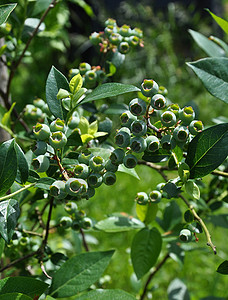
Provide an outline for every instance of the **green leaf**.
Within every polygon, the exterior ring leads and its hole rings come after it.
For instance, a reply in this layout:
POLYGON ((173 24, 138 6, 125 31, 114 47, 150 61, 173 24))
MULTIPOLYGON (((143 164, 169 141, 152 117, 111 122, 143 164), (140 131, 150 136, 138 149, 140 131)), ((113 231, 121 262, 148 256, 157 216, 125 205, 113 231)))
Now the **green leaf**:
POLYGON ((31 300, 34 299, 26 295, 19 293, 9 293, 1 295, 0 296, 0 300, 31 300))
POLYGON ((108 251, 104 252, 95 252, 83 253, 78 255, 71 258, 63 264, 60 268, 53 276, 52 283, 49 292, 50 295, 57 298, 65 297, 69 297, 75 295, 80 292, 90 287, 92 284, 98 280, 106 268, 114 252, 115 251, 108 251))
POLYGON ((118 115, 120 115, 127 110, 128 110, 128 106, 126 104, 122 103, 113 103, 111 104, 110 104, 108 108, 105 110, 104 111, 105 114, 118 115))
POLYGON ((64 89, 60 88, 56 97, 57 97, 57 100, 59 100, 69 97, 70 95, 69 91, 68 91, 64 89))
POLYGON ((171 182, 168 182, 168 184, 167 182, 163 188, 164 193, 165 192, 171 197, 175 198, 179 196, 180 191, 181 187, 178 187, 175 183, 171 182))
POLYGON ((57 99, 57 95, 60 88, 67 90, 69 90, 69 84, 65 76, 53 66, 52 67, 49 73, 46 83, 46 98, 48 106, 51 112, 56 118, 65 119, 66 111, 64 111, 60 100, 57 99))
POLYGON ((174 200, 172 201, 167 203, 166 207, 163 214, 163 219, 160 224, 165 231, 172 230, 177 224, 181 222, 182 218, 182 214, 180 209, 176 202, 174 200))
POLYGON ((193 70, 200 79, 204 85, 207 90, 214 96, 218 98, 226 103, 228 103, 228 71, 227 73, 228 65, 228 58, 204 58, 194 62, 187 63, 188 66, 193 69, 193 70))
POLYGON ((81 101, 77 104, 81 104, 89 102, 106 98, 110 97, 114 97, 120 95, 131 92, 136 92, 140 91, 140 89, 132 85, 123 84, 119 83, 106 83, 101 85, 96 88, 87 96, 81 101))
POLYGON ((186 286, 180 279, 176 278, 170 284, 167 291, 168 293, 168 299, 171 300, 190 300, 190 297, 186 286))
POLYGON ((36 0, 33 11, 33 15, 32 13, 33 16, 40 14, 40 13, 45 11, 48 7, 52 1, 53 0, 36 0))
POLYGON ((172 150, 172 155, 175 161, 176 165, 177 165, 182 161, 183 157, 183 150, 178 146, 177 146, 173 149, 172 150))
POLYGON ((55 179, 50 177, 42 177, 44 178, 40 178, 35 185, 35 187, 40 188, 45 190, 49 190, 50 189, 50 185, 55 181, 55 179))
POLYGON ((121 172, 128 174, 138 179, 139 181, 140 179, 140 178, 137 173, 135 169, 133 168, 134 169, 130 169, 126 167, 122 164, 121 163, 118 167, 118 171, 121 172))
POLYGON ((4 195, 6 193, 13 183, 16 177, 17 171, 17 157, 15 147, 15 142, 14 140, 10 140, 5 142, 0 146, 0 196, 4 195))
POLYGON ((80 132, 78 128, 75 128, 67 138, 67 144, 65 145, 70 146, 82 146, 83 144, 81 139, 80 132))
POLYGON ((19 276, 15 276, 17 277, 7 277, 1 280, 0 281, 0 295, 2 295, 8 293, 21 293, 33 298, 35 298, 35 296, 39 296, 46 290, 48 286, 49 285, 44 282, 30 277, 19 276))
POLYGON ((139 219, 147 225, 151 223, 151 222, 155 220, 158 209, 158 204, 156 203, 150 203, 146 205, 144 205, 136 204, 136 212, 139 219))
POLYGON ((225 55, 225 53, 223 49, 206 37, 200 33, 193 30, 188 30, 191 35, 200 48, 202 48, 206 53, 208 55, 212 57, 220 57, 225 55))
POLYGON ((222 47, 226 54, 227 57, 228 54, 228 47, 227 43, 226 43, 222 40, 217 37, 213 36, 210 36, 210 40, 214 41, 216 43, 221 47, 222 47))
POLYGON ((89 134, 94 135, 98 130, 98 121, 97 120, 93 122, 89 125, 88 132, 89 134))
POLYGON ((12 199, 1 202, 0 203, 0 233, 2 237, 6 242, 7 243, 9 243, 13 235, 15 227, 16 227, 18 218, 20 214, 20 212, 19 205, 17 201, 13 199, 12 199))
POLYGON ((70 80, 69 86, 70 90, 73 95, 75 94, 81 89, 83 82, 82 76, 80 74, 80 73, 76 75, 70 80))
POLYGON ((203 131, 196 135, 190 143, 188 147, 186 162, 190 168, 190 178, 197 178, 202 177, 210 173, 220 165, 226 158, 228 154, 228 122, 223 124, 219 124, 211 127, 203 131))
POLYGON ((96 147, 98 148, 89 148, 89 151, 96 156, 101 156, 104 160, 108 160, 113 150, 114 149, 104 148, 100 148, 96 147))
POLYGON ((131 258, 133 265, 134 270, 138 279, 142 278, 154 265, 155 264, 160 253, 161 252, 162 240, 161 236, 158 230, 155 227, 151 229, 145 228, 141 229, 135 236, 132 243, 131 250, 131 258))
POLYGON ((172 259, 180 264, 180 266, 183 266, 185 254, 185 250, 184 252, 183 250, 179 245, 179 244, 175 242, 172 242, 168 244, 167 247, 169 254, 169 255, 172 259))
POLYGON ((190 196, 197 200, 200 198, 200 191, 198 185, 193 181, 192 180, 188 180, 185 184, 185 189, 186 191, 189 195, 190 196))
POLYGON ((9 127, 10 129, 11 112, 12 114, 13 109, 16 104, 16 102, 14 102, 11 106, 9 110, 9 111, 6 112, 2 118, 1 123, 5 126, 9 127))
POLYGON ((144 224, 140 221, 137 219, 130 216, 120 215, 122 216, 111 216, 107 218, 96 223, 95 227, 100 230, 107 232, 120 232, 127 231, 135 229, 140 229, 144 227, 144 224))
POLYGON ((216 271, 221 274, 226 275, 228 275, 228 260, 226 260, 222 262, 219 266, 216 271))
POLYGON ((227 35, 228 33, 228 22, 223 19, 222 18, 217 16, 208 9, 207 10, 211 15, 216 22, 223 30, 227 35))
POLYGON ((94 15, 94 13, 92 7, 87 3, 83 0, 69 0, 72 2, 78 5, 85 11, 88 16, 93 17, 94 15))
POLYGON ((0 260, 1 258, 4 250, 5 244, 5 243, 4 239, 0 237, 0 260))
POLYGON ((228 228, 228 214, 221 214, 217 215, 213 215, 209 216, 208 221, 212 223, 216 226, 222 227, 224 228, 228 228))
POLYGON ((153 152, 149 152, 145 151, 143 156, 142 157, 143 160, 150 162, 156 163, 167 160, 171 155, 170 153, 165 150, 161 149, 160 149, 157 151, 153 152))
POLYGON ((18 169, 20 176, 20 181, 23 185, 28 179, 29 175, 29 169, 27 161, 25 156, 22 150, 18 144, 16 142, 15 144, 15 148, 17 157, 18 169))
POLYGON ((83 96, 84 99, 85 95, 84 95, 87 90, 86 88, 80 88, 74 95, 72 101, 72 106, 73 108, 71 112, 70 111, 70 115, 72 114, 76 107, 78 100, 83 96))
POLYGON ((82 295, 75 298, 75 300, 100 300, 104 299, 111 300, 136 300, 136 298, 124 291, 117 289, 110 289, 106 290, 100 289, 96 289, 98 290, 93 290, 86 293, 82 295))
POLYGON ((84 117, 83 116, 80 118, 80 122, 78 126, 78 127, 80 130, 82 135, 85 134, 87 134, 89 129, 89 124, 88 120, 84 117))
POLYGON ((14 3, 10 4, 0 5, 0 25, 1 25, 6 22, 8 18, 11 13, 15 8, 17 4, 18 3, 14 3))

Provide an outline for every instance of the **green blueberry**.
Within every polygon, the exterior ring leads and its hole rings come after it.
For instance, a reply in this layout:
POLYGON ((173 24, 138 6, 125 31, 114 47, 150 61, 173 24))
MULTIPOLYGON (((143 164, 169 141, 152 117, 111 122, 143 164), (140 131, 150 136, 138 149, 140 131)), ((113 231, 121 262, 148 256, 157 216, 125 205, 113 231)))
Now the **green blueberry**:
POLYGON ((84 63, 80 63, 79 68, 80 74, 83 75, 88 71, 91 70, 91 65, 87 63, 83 62, 84 63))
POLYGON ((91 152, 87 151, 80 153, 78 157, 78 159, 79 163, 83 163, 84 164, 89 165, 89 160, 90 162, 91 157, 93 157, 93 154, 91 152))
POLYGON ((171 104, 167 109, 167 110, 173 112, 176 116, 177 121, 179 119, 179 115, 181 110, 178 104, 171 104))
POLYGON ((194 220, 194 216, 191 210, 189 208, 186 212, 185 210, 184 217, 185 221, 188 223, 192 223, 194 220))
POLYGON ((128 154, 124 157, 123 162, 125 167, 130 168, 134 168, 137 164, 138 160, 137 160, 136 156, 135 156, 132 154, 128 154))
POLYGON ((40 155, 44 155, 47 151, 47 143, 43 141, 37 141, 33 152, 36 156, 40 155))
POLYGON ((165 108, 166 106, 166 99, 163 95, 159 94, 156 94, 152 97, 151 101, 151 105, 154 109, 161 110, 165 108))
POLYGON ((137 28, 135 28, 131 30, 131 34, 132 34, 140 38, 144 37, 143 36, 143 33, 141 29, 137 28))
POLYGON ((204 127, 202 121, 197 120, 193 120, 189 125, 188 127, 191 134, 194 135, 195 135, 202 131, 204 127))
POLYGON ((70 75, 68 75, 71 80, 72 78, 80 73, 79 69, 75 68, 71 68, 73 69, 70 69, 69 74, 70 75))
POLYGON ((36 107, 41 109, 43 112, 43 107, 44 107, 46 103, 45 102, 43 99, 38 98, 34 100, 33 101, 34 106, 36 106, 36 107))
POLYGON ((131 135, 130 131, 127 127, 123 127, 119 130, 118 130, 114 138, 116 145, 122 148, 128 147, 130 143, 130 139, 131 135))
POLYGON ((82 193, 82 197, 87 199, 88 201, 88 199, 93 197, 95 194, 95 188, 89 186, 87 192, 83 194, 82 193))
POLYGON ((122 54, 126 54, 130 51, 130 47, 128 42, 125 41, 121 42, 118 46, 118 51, 122 54))
POLYGON ((104 165, 105 163, 104 159, 100 156, 94 156, 90 158, 89 163, 90 168, 95 172, 99 172, 104 169, 104 165))
POLYGON ((155 95, 158 91, 159 88, 157 83, 154 80, 150 79, 144 79, 143 83, 141 85, 141 90, 142 94, 146 97, 151 97, 155 95))
POLYGON ((73 222, 71 218, 66 216, 63 216, 60 220, 60 225, 65 229, 69 228, 71 227, 73 222))
POLYGON ((69 128, 73 130, 73 129, 77 128, 80 122, 80 117, 78 116, 74 116, 72 115, 69 119, 69 120, 67 124, 69 128))
POLYGON ((93 87, 97 80, 97 74, 95 70, 90 70, 86 72, 85 75, 85 84, 89 86, 87 87, 93 87))
POLYGON ((49 138, 51 131, 50 133, 50 129, 48 125, 44 124, 37 123, 33 128, 33 133, 36 138, 36 139, 41 140, 45 140, 49 138))
POLYGON ((64 132, 65 130, 65 126, 64 121, 58 118, 57 119, 53 121, 50 125, 50 129, 52 132, 56 132, 59 131, 64 132))
POLYGON ((155 136, 153 135, 151 135, 146 138, 147 147, 147 151, 152 152, 154 152, 158 150, 159 148, 160 143, 159 139, 155 136))
POLYGON ((113 26, 117 26, 116 21, 116 20, 112 18, 108 18, 105 22, 105 26, 112 25, 113 26))
POLYGON ((192 233, 191 231, 187 229, 183 229, 183 231, 182 229, 179 235, 180 240, 184 242, 190 242, 192 239, 192 233))
POLYGON ((119 45, 119 44, 122 40, 123 39, 121 35, 118 33, 112 32, 109 37, 109 41, 114 45, 119 45))
POLYGON ((56 180, 50 187, 50 195, 51 195, 57 199, 62 199, 66 198, 67 194, 66 190, 65 189, 65 182, 64 182, 60 180, 56 180))
POLYGON ((124 37, 128 37, 132 34, 130 26, 129 26, 125 24, 119 28, 119 34, 123 36, 124 37))
POLYGON ((123 149, 118 148, 114 150, 110 155, 110 160, 112 163, 113 164, 118 166, 118 165, 122 163, 125 155, 125 153, 123 149))
POLYGON ((178 126, 174 129, 173 133, 173 137, 174 137, 176 141, 181 142, 186 142, 188 138, 189 134, 189 131, 187 127, 183 126, 178 126))
POLYGON ((77 212, 78 211, 78 207, 76 203, 74 202, 69 202, 65 204, 64 208, 67 213, 71 215, 77 212))
POLYGON ((90 218, 87 217, 83 218, 83 219, 81 223, 82 224, 82 228, 87 230, 91 228, 93 225, 92 220, 90 218))
POLYGON ((87 180, 89 187, 96 188, 98 188, 102 183, 102 176, 100 174, 96 173, 91 173, 88 178, 87 180))
POLYGON ((102 177, 104 183, 107 185, 111 185, 115 184, 116 180, 116 176, 115 173, 109 171, 107 172, 103 175, 103 179, 102 177))
POLYGON ((106 74, 104 70, 96 70, 97 78, 98 82, 101 83, 106 79, 106 74))
POLYGON ((176 116, 173 112, 169 111, 164 112, 161 116, 161 121, 164 126, 169 127, 170 127, 176 124, 177 120, 176 121, 176 116))
POLYGON ((70 178, 66 181, 65 188, 67 193, 72 196, 80 196, 80 194, 85 193, 87 192, 88 186, 87 182, 85 180, 78 178, 70 178))
POLYGON ((55 149, 59 149, 63 148, 66 144, 67 143, 67 139, 66 135, 63 132, 59 131, 55 131, 57 132, 53 132, 52 134, 49 138, 49 144, 55 149))
POLYGON ((164 135, 161 139, 161 145, 163 149, 168 151, 174 148, 175 148, 176 144, 176 140, 169 135, 164 135))
POLYGON ((106 132, 110 134, 112 130, 112 120, 110 120, 107 116, 103 121, 99 122, 98 131, 101 132, 106 132))
POLYGON ((139 45, 140 41, 139 37, 135 36, 130 36, 128 41, 130 46, 131 46, 135 47, 139 45))
POLYGON ((146 140, 144 138, 140 137, 135 137, 130 140, 130 146, 133 152, 140 153, 144 152, 147 146, 146 140))
POLYGON ((37 156, 37 157, 33 159, 32 164, 33 168, 38 172, 46 172, 48 169, 50 165, 50 162, 48 157, 43 155, 41 155, 37 156))
POLYGON ((139 120, 135 120, 137 121, 133 121, 133 123, 131 125, 131 131, 133 135, 138 136, 144 136, 146 134, 147 130, 147 126, 145 122, 146 121, 139 120))
POLYGON ((129 109, 131 113, 135 116, 137 116, 144 115, 146 111, 147 107, 146 102, 142 100, 139 98, 134 98, 136 99, 131 100, 129 104, 129 109))
POLYGON ((111 161, 112 160, 108 160, 105 165, 105 167, 106 171, 115 172, 113 173, 117 172, 118 169, 118 165, 113 164, 111 161))
POLYGON ((122 113, 120 117, 120 119, 122 126, 124 126, 130 128, 131 125, 133 121, 137 120, 137 117, 133 115, 130 111, 126 111, 122 113))
POLYGON ((166 184, 167 183, 160 183, 156 186, 156 190, 161 191, 162 191, 164 187, 166 184))
POLYGON ((141 205, 145 205, 147 204, 149 199, 147 194, 144 192, 141 192, 137 193, 135 201, 136 199, 137 203, 137 204, 141 205))
POLYGON ((191 106, 187 106, 185 107, 180 111, 179 116, 180 119, 183 123, 183 125, 188 125, 193 121, 195 117, 195 113, 192 107, 191 106))
POLYGON ((157 190, 154 190, 149 193, 149 198, 150 202, 155 203, 159 203, 161 200, 162 196, 161 192, 157 190))
POLYGON ((109 25, 105 27, 104 32, 107 37, 109 37, 114 33, 117 31, 116 28, 117 27, 113 25, 109 25))
MULTIPOLYGON (((101 38, 100 33, 96 32, 93 32, 90 36, 89 38, 93 45, 99 45, 100 41, 101 43, 101 38)), ((75 75, 77 75, 76 73, 75 75)))
POLYGON ((89 167, 85 164, 79 164, 75 166, 74 170, 74 174, 76 178, 80 178, 85 179, 88 177, 89 173, 89 167))

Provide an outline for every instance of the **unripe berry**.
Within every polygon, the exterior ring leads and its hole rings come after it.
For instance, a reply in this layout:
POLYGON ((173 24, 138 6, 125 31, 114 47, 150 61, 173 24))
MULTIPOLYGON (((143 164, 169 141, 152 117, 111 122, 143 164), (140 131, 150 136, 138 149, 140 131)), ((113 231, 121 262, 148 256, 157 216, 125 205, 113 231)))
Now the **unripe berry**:
POLYGON ((87 192, 88 186, 86 181, 82 179, 78 178, 69 178, 66 183, 65 186, 66 191, 69 195, 74 196, 80 196, 80 194, 87 192))
POLYGON ((172 112, 176 115, 177 121, 179 118, 179 114, 181 110, 178 104, 172 104, 167 108, 167 110, 172 112))
POLYGON ((71 68, 73 69, 70 69, 69 74, 69 78, 71 79, 75 76, 80 73, 79 69, 75 68, 71 68))
POLYGON ((192 234, 190 230, 186 229, 185 229, 181 230, 181 231, 179 235, 180 240, 184 242, 190 242, 192 238, 192 234))
POLYGON ((130 154, 128 154, 124 157, 123 162, 125 167, 130 168, 134 168, 137 164, 137 159, 134 155, 130 154))
POLYGON ((91 228, 93 225, 92 220, 90 218, 87 217, 83 218, 83 219, 81 223, 83 229, 87 229, 87 230, 91 228))
POLYGON ((118 47, 118 51, 122 54, 126 54, 130 51, 130 47, 128 43, 129 42, 124 41, 126 42, 121 42, 118 47))
POLYGON ((41 109, 43 112, 43 108, 46 103, 45 102, 43 99, 38 98, 38 99, 33 100, 33 104, 37 107, 41 109))
POLYGON ((43 113, 41 109, 32 105, 30 107, 28 104, 29 108, 29 109, 25 111, 25 117, 26 117, 32 120, 36 120, 42 117, 43 115, 43 113))
POLYGON ((33 128, 33 132, 35 137, 37 138, 35 139, 41 140, 45 140, 49 138, 50 134, 50 129, 48 125, 44 124, 37 123, 33 128))
POLYGON ((118 33, 114 33, 113 31, 109 37, 110 42, 114 45, 118 45, 122 40, 122 36, 118 33))
POLYGON ((132 34, 140 38, 144 37, 143 36, 143 33, 141 29, 137 28, 135 28, 131 30, 131 34, 132 34))
POLYGON ((161 200, 162 196, 161 192, 157 190, 154 190, 150 192, 149 196, 150 202, 155 203, 159 203, 161 200))
POLYGON ((131 125, 131 133, 132 131, 133 135, 138 136, 142 136, 146 134, 147 130, 147 126, 145 122, 141 120, 138 120, 134 121, 131 125))
POLYGON ((47 143, 43 141, 37 141, 35 146, 34 151, 33 151, 36 156, 40 155, 44 155, 47 151, 47 143))
POLYGON ((60 180, 56 180, 50 187, 50 195, 54 196, 57 199, 64 199, 67 195, 67 193, 65 189, 65 182, 64 182, 60 180))
POLYGON ((38 172, 46 172, 48 169, 50 165, 49 159, 48 157, 43 155, 41 155, 37 156, 37 157, 33 159, 32 164, 33 168, 38 172))
POLYGON ((159 183, 156 187, 156 188, 158 191, 162 191, 164 186, 167 184, 165 183, 159 183))
POLYGON ((161 110, 165 108, 166 106, 166 100, 164 96, 160 94, 156 94, 152 97, 151 101, 151 105, 154 109, 161 110))
POLYGON ((75 213, 76 211, 77 213, 78 208, 77 204, 74 202, 68 202, 64 207, 65 211, 69 214, 71 215, 75 213))
POLYGON ((73 220, 71 226, 71 228, 75 231, 76 231, 80 230, 81 226, 81 222, 77 220, 73 220))
POLYGON ((92 69, 91 68, 90 64, 83 62, 84 63, 80 63, 79 68, 80 74, 83 75, 88 71, 92 69))
POLYGON ((203 130, 204 126, 203 128, 203 124, 202 121, 195 120, 193 121, 189 124, 189 127, 188 127, 191 134, 194 135, 195 135, 203 130))
POLYGON ((159 139, 155 136, 151 135, 152 136, 148 136, 146 139, 147 147, 147 151, 152 152, 154 152, 158 150, 159 148, 160 143, 159 139))
POLYGON ((64 121, 58 118, 57 119, 53 121, 50 125, 50 129, 52 132, 56 132, 59 131, 64 132, 65 130, 65 126, 64 121))
POLYGON ((176 141, 181 142, 186 142, 188 138, 189 132, 187 128, 188 127, 182 126, 178 126, 174 129, 173 133, 173 137, 174 137, 176 141))
POLYGON ((129 128, 131 125, 133 121, 137 120, 137 117, 133 115, 130 111, 126 111, 122 113, 120 117, 120 120, 122 125, 129 128))
POLYGON ((59 149, 63 148, 66 144, 67 142, 67 138, 63 132, 59 131, 53 133, 52 134, 49 138, 49 144, 55 149, 59 149))
POLYGON ((125 24, 119 28, 119 33, 124 37, 129 37, 131 34, 131 30, 130 26, 129 26, 125 24))
POLYGON ((114 173, 118 170, 118 166, 113 164, 111 161, 112 160, 108 160, 105 165, 105 168, 107 171, 114 172, 114 173))
POLYGON ((151 97, 155 95, 158 91, 159 88, 157 83, 154 80, 150 79, 144 79, 143 83, 141 85, 141 90, 142 94, 146 97, 151 97))
POLYGON ((109 25, 105 27, 104 32, 107 37, 109 37, 109 36, 117 31, 115 26, 113 25, 109 25))
POLYGON ((106 172, 103 176, 103 182, 107 185, 111 185, 115 184, 116 180, 116 176, 115 173, 111 172, 106 172))
POLYGON ((85 83, 89 85, 90 86, 91 86, 96 83, 97 78, 97 74, 96 74, 95 70, 90 70, 86 72, 85 75, 85 83))
POLYGON ((131 100, 129 104, 129 109, 131 113, 135 116, 137 116, 144 115, 146 111, 147 106, 145 102, 139 98, 134 98, 136 99, 131 100))
POLYGON ((168 151, 174 148, 175 148, 176 144, 176 142, 174 138, 173 139, 170 135, 166 135, 162 137, 161 140, 161 145, 164 150, 168 150, 168 151))
POLYGON ((122 127, 116 134, 114 140, 115 138, 115 142, 119 147, 123 148, 128 147, 130 143, 130 139, 131 135, 130 130, 126 127, 122 127))
POLYGON ((191 210, 189 208, 186 212, 185 210, 184 217, 185 221, 188 223, 192 223, 194 220, 194 216, 191 210))
POLYGON ((112 120, 110 120, 107 116, 104 121, 99 122, 98 131, 101 132, 106 132, 110 134, 112 130, 112 120))
POLYGON ((123 149, 118 148, 116 149, 110 154, 110 158, 111 162, 115 165, 118 165, 122 163, 125 155, 125 153, 123 149))
POLYGON ((69 128, 73 130, 74 129, 78 127, 80 120, 80 118, 76 116, 74 116, 72 115, 69 120, 67 124, 69 128))
POLYGON ((192 107, 191 106, 187 106, 183 108, 180 112, 179 117, 181 121, 182 121, 184 125, 188 125, 192 122, 195 117, 195 113, 192 107))
POLYGON ((60 225, 65 229, 70 228, 72 226, 72 222, 73 222, 71 218, 66 216, 65 216, 61 218, 60 221, 60 225))
POLYGON ((79 164, 77 165, 76 165, 74 169, 74 173, 75 177, 85 179, 88 177, 89 173, 89 169, 87 165, 85 164, 79 164))
POLYGON ((139 192, 138 194, 137 192, 136 200, 139 205, 145 205, 147 204, 149 199, 147 194, 144 192, 139 192))
POLYGON ((100 186, 102 183, 102 176, 100 174, 96 173, 91 173, 88 178, 87 181, 90 187, 96 188, 100 186))
POLYGON ((112 25, 112 26, 116 26, 117 24, 116 25, 116 20, 112 18, 108 18, 105 22, 105 26, 112 25))
POLYGON ((97 78, 98 82, 101 83, 105 80, 106 76, 106 73, 102 70, 96 70, 97 78))
MULTIPOLYGON (((101 38, 99 33, 95 32, 93 32, 90 36, 89 38, 93 45, 97 45, 101 42, 101 38)), ((77 75, 76 73, 75 75, 77 75)))
POLYGON ((130 45, 131 46, 136 47, 138 44, 139 46, 140 40, 137 36, 130 36, 129 39, 129 41, 128 41, 130 45))
POLYGON ((176 124, 176 117, 174 113, 170 111, 168 111, 164 112, 161 116, 161 121, 164 126, 169 127, 170 127, 176 124))
POLYGON ((146 140, 144 138, 140 137, 135 137, 130 140, 130 146, 133 152, 140 153, 145 151, 147 144, 146 145, 146 140))
POLYGON ((89 163, 90 168, 95 172, 99 172, 104 169, 104 163, 105 163, 104 159, 100 156, 94 156, 90 158, 89 163))
POLYGON ((83 194, 82 193, 82 198, 86 198, 88 201, 88 199, 93 197, 95 194, 95 188, 89 186, 87 192, 83 194))
POLYGON ((88 152, 83 152, 79 154, 78 159, 79 163, 83 163, 84 164, 89 165, 89 161, 92 156, 93 158, 93 154, 91 152, 87 151, 88 152))

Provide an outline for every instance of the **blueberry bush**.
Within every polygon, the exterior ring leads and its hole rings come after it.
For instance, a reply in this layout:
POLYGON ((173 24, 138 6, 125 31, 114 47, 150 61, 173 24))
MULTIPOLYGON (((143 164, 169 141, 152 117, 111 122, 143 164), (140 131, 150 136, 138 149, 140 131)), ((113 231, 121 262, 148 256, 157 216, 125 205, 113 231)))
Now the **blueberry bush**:
MULTIPOLYGON (((15 108, 15 103, 11 97, 15 74, 20 66, 29 56, 29 45, 36 35, 44 30, 44 21, 58 2, 53 0, 30 6, 31 11, 38 10, 42 17, 25 19, 20 32, 14 37, 10 21, 12 15, 16 19, 17 3, 0 5, 0 31, 4 42, 0 49, 2 69, 6 68, 5 85, 1 85, 0 94, 3 101, 0 110, 1 141, 0 150, 0 244, 1 265, 0 299, 124 299, 151 299, 153 292, 153 278, 161 268, 165 270, 167 261, 172 260, 182 265, 185 253, 197 249, 212 255, 220 251, 213 241, 213 231, 209 230, 208 223, 227 228, 228 222, 226 211, 228 200, 228 124, 226 116, 218 116, 215 126, 204 126, 191 105, 181 106, 168 95, 167 89, 159 83, 159 78, 150 79, 151 73, 136 86, 112 81, 114 75, 123 64, 128 53, 144 47, 143 30, 126 25, 119 26, 114 18, 106 20, 104 31, 92 33, 89 38, 91 43, 98 48, 102 57, 102 63, 92 66, 86 61, 72 68, 66 76, 53 65, 47 76, 45 99, 36 98, 19 113, 15 108), (102 242, 98 249, 96 235, 114 239, 116 233, 131 232, 131 240, 128 245, 129 260, 120 262, 132 270, 132 290, 125 290, 116 285, 110 285, 113 271, 109 265, 109 275, 103 275, 108 265, 112 263, 118 248, 113 241, 111 249, 102 248, 102 242), (160 181, 156 186, 146 179, 145 190, 138 190, 131 186, 135 196, 132 200, 134 211, 111 211, 112 205, 125 191, 118 188, 119 173, 124 173, 135 179, 141 180, 137 172, 138 165, 154 170, 158 175, 160 181), (106 201, 111 209, 100 212, 105 217, 96 219, 92 213, 96 206, 95 196, 105 185, 109 190, 106 201), (201 240, 206 241, 201 248, 196 245, 201 240)), ((191 30, 190 34, 196 42, 210 57, 187 63, 211 94, 224 103, 224 112, 228 101, 228 44, 215 36, 209 39, 198 32, 191 30)), ((168 299, 191 299, 185 282, 177 278, 169 283, 167 289, 168 299)), ((228 275, 228 261, 222 257, 216 271, 224 275, 228 275)), ((228 34, 228 22, 208 11, 221 28, 228 34)), ((213 297, 203 299, 226 299, 213 297)))

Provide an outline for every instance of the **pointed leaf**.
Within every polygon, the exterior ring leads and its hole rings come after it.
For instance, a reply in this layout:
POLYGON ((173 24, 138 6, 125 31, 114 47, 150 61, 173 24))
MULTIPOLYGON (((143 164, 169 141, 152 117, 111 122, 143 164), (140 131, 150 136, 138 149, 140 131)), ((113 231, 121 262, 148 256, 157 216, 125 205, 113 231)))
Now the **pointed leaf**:
POLYGON ((15 142, 15 147, 17 158, 18 165, 18 169, 20 177, 20 181, 23 185, 28 179, 29 175, 29 169, 27 161, 25 156, 22 150, 18 144, 16 143, 15 142))
POLYGON ((15 3, 10 4, 0 5, 0 25, 1 25, 6 22, 10 14, 15 8, 17 4, 15 3))
POLYGON ((0 300, 32 300, 34 299, 30 297, 21 293, 8 293, 6 294, 0 295, 0 300))
POLYGON ((226 34, 228 34, 228 22, 223 19, 222 18, 217 16, 208 9, 207 10, 211 15, 219 26, 223 29, 226 34))
POLYGON ((226 158, 228 154, 228 123, 222 123, 224 124, 219 124, 211 127, 203 131, 196 135, 190 143, 188 147, 186 162, 190 168, 190 178, 197 178, 202 177, 210 173, 220 165, 226 158))
POLYGON ((69 297, 75 295, 80 292, 90 287, 90 285, 97 281, 100 277, 106 268, 114 252, 115 251, 108 251, 104 252, 95 252, 83 253, 79 255, 75 256, 71 258, 62 265, 58 271, 54 274, 51 286, 49 292, 50 295, 57 298, 65 297, 69 297))
POLYGON ((73 95, 75 94, 81 89, 83 82, 82 76, 80 74, 80 73, 76 75, 71 79, 69 84, 70 90, 73 95))
POLYGON ((138 179, 139 181, 140 179, 140 178, 137 173, 135 169, 125 167, 122 163, 121 165, 118 166, 118 172, 122 172, 130 175, 138 179))
POLYGON ((228 260, 226 260, 222 262, 217 269, 217 272, 224 275, 228 275, 228 260))
POLYGON ((207 90, 214 96, 218 98, 226 103, 228 103, 228 71, 227 73, 228 65, 228 58, 220 58, 216 57, 218 58, 206 58, 198 60, 198 61, 187 63, 188 66, 193 69, 193 70, 200 79, 204 85, 207 90))
POLYGON ((82 135, 85 134, 87 134, 89 129, 89 124, 88 120, 84 117, 83 116, 80 118, 80 122, 78 126, 78 127, 80 130, 82 135))
POLYGON ((144 205, 136 204, 136 212, 139 219, 147 225, 151 223, 151 222, 155 220, 158 209, 158 204, 156 203, 150 203, 146 205, 144 205))
POLYGON ((83 144, 82 139, 81 141, 80 130, 77 128, 75 128, 72 132, 67 138, 67 144, 65 145, 70 146, 82 146, 83 144))
POLYGON ((69 90, 69 85, 67 80, 65 76, 53 66, 52 67, 49 73, 46 83, 46 98, 48 106, 52 114, 57 118, 59 118, 63 120, 66 114, 62 106, 61 102, 62 101, 57 99, 57 95, 59 91, 60 88, 67 90, 69 90))
POLYGON ((167 203, 166 207, 163 214, 163 219, 160 224, 165 231, 172 230, 177 224, 181 222, 182 218, 182 214, 180 209, 177 203, 173 200, 173 201, 167 203))
POLYGON ((94 135, 98 130, 98 124, 97 120, 93 122, 89 125, 88 132, 89 134, 94 135))
POLYGON ((144 228, 137 233, 134 238, 132 243, 131 250, 131 258, 133 265, 134 270, 138 279, 139 279, 147 273, 154 265, 155 264, 160 253, 161 252, 162 240, 161 236, 158 230, 155 227, 151 229, 145 228, 144 228))
POLYGON ((56 97, 57 97, 58 100, 64 99, 69 97, 70 95, 69 91, 68 91, 64 89, 60 88, 56 97))
POLYGON ((17 222, 20 212, 19 205, 17 201, 13 199, 11 199, 6 201, 0 202, 0 233, 2 237, 6 242, 7 243, 9 243, 13 235, 17 222))
POLYGON ((149 152, 145 151, 143 156, 142 157, 143 160, 150 162, 156 163, 167 160, 171 155, 170 153, 165 150, 161 149, 160 149, 157 151, 153 152, 149 152))
POLYGON ((15 142, 14 140, 10 140, 5 142, 0 146, 0 196, 5 194, 11 186, 13 183, 16 177, 17 171, 17 157, 15 147, 15 142))
POLYGON ((82 295, 75 298, 75 300, 100 300, 104 299, 115 300, 136 300, 136 298, 128 293, 124 291, 116 289, 110 290, 112 289, 107 290, 99 289, 95 290, 93 290, 86 293, 82 295))
POLYGON ((191 180, 189 180, 185 183, 185 187, 186 191, 189 195, 190 196, 197 200, 199 200, 200 196, 200 192, 199 188, 195 182, 191 180))
POLYGON ((123 84, 119 83, 106 83, 101 85, 96 88, 87 96, 81 101, 77 104, 81 104, 89 102, 106 98, 110 97, 114 97, 120 95, 131 92, 136 92, 140 91, 140 89, 132 85, 123 84))
POLYGON ((6 112, 2 118, 1 123, 5 126, 9 127, 10 129, 10 122, 11 114, 15 105, 16 105, 16 102, 14 102, 11 106, 9 110, 6 112))

